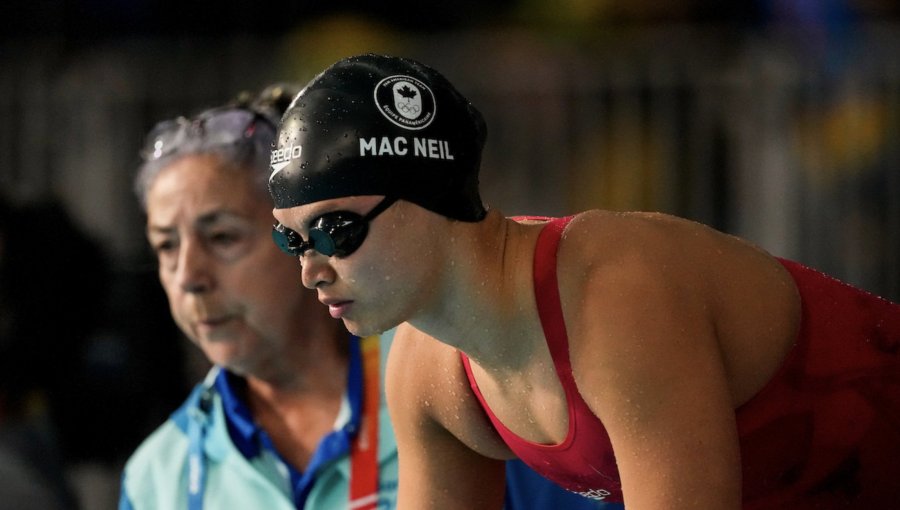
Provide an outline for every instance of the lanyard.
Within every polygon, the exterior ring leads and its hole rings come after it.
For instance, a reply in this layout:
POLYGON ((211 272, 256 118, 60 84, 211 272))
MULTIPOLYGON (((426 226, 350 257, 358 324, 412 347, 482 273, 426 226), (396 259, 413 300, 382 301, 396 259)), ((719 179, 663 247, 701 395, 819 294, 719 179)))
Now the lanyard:
POLYGON ((205 426, 197 423, 192 419, 188 429, 189 441, 188 487, 189 502, 189 510, 201 510, 203 507, 203 495, 205 491, 205 475, 206 470, 205 461, 202 450, 202 446, 205 439, 205 426))
POLYGON ((206 465, 203 450, 207 426, 212 405, 213 384, 220 370, 218 367, 214 367, 204 380, 202 389, 197 393, 196 402, 189 407, 189 413, 193 415, 189 417, 187 426, 189 443, 188 454, 188 504, 189 510, 203 510, 203 495, 205 491, 206 465))
POLYGON ((349 502, 349 510, 371 510, 376 508, 378 497, 378 462, 377 457, 380 402, 380 356, 378 335, 361 338, 361 357, 364 379, 363 389, 362 416, 358 432, 351 445, 351 466, 349 502))

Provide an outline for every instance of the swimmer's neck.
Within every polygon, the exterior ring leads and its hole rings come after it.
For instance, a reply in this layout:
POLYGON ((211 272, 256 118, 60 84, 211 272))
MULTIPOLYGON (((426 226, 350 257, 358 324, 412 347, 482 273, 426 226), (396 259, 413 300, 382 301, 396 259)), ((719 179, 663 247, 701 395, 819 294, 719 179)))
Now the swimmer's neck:
POLYGON ((454 230, 444 266, 440 288, 429 306, 409 322, 412 326, 446 344, 462 351, 481 364, 500 366, 517 362, 509 353, 520 351, 521 342, 533 332, 533 320, 537 317, 534 305, 532 271, 533 255, 541 225, 523 225, 504 217, 499 211, 491 210, 485 219, 475 224, 456 223, 450 227, 454 230))

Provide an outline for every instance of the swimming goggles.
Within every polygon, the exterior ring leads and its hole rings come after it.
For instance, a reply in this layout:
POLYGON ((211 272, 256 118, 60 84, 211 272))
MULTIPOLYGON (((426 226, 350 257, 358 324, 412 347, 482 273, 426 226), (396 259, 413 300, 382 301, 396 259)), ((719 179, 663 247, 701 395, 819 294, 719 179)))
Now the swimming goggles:
POLYGON ((309 241, 305 240, 295 231, 279 223, 273 226, 272 237, 278 247, 284 252, 292 256, 298 257, 304 254, 307 250, 312 249, 325 256, 346 257, 356 251, 361 245, 367 236, 369 223, 382 212, 391 206, 398 198, 387 196, 365 215, 349 211, 335 211, 323 214, 312 221, 309 228, 309 241))
POLYGON ((223 146, 235 144, 247 139, 251 139, 262 129, 267 130, 268 139, 274 139, 276 128, 274 122, 262 113, 250 109, 235 107, 218 107, 203 112, 192 118, 180 117, 160 122, 149 133, 141 152, 142 158, 146 161, 153 161, 174 153, 181 149, 186 141, 199 139, 202 143, 201 147, 223 146))

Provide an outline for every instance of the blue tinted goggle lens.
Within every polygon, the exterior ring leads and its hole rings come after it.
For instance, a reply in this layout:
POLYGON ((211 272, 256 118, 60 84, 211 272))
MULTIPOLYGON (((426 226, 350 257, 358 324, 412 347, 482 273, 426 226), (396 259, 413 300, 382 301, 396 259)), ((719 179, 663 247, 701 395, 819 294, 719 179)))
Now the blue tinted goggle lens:
POLYGON ((272 236, 275 243, 281 250, 289 255, 299 257, 308 250, 312 249, 326 256, 346 257, 356 251, 362 244, 367 236, 369 223, 377 216, 395 202, 396 198, 386 197, 365 216, 349 211, 337 211, 326 213, 314 219, 309 228, 309 241, 305 240, 295 231, 279 223, 273 227, 272 236))

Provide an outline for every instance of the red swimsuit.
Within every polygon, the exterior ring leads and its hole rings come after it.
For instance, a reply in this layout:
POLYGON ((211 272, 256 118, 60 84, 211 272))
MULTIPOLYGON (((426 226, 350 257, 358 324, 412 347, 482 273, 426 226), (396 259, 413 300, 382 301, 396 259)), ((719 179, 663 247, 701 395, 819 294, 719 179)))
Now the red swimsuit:
MULTIPOLYGON (((742 456, 744 508, 772 509, 841 508, 900 508, 900 307, 796 263, 782 260, 794 279, 802 298, 802 323, 797 343, 774 378, 752 399, 736 411, 742 456)), ((569 431, 563 443, 547 446, 524 440, 505 427, 490 410, 478 388, 466 356, 461 356, 471 387, 494 426, 511 450, 534 470, 568 490, 609 502, 622 502, 621 485, 611 444, 605 429, 580 396, 571 373, 567 338, 556 280, 556 251, 562 231, 570 218, 553 219, 542 231, 535 251, 534 282, 537 305, 548 346, 569 405, 569 431)))

